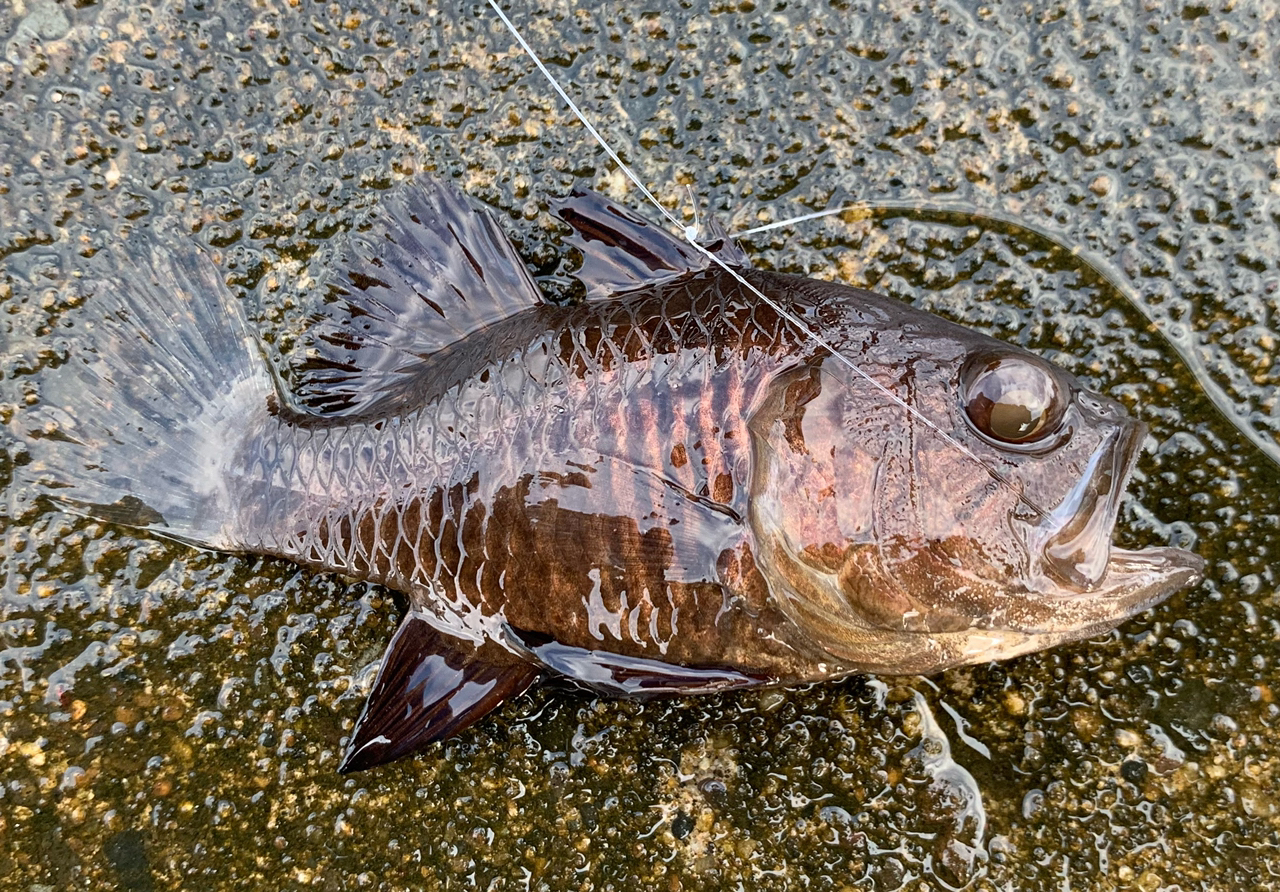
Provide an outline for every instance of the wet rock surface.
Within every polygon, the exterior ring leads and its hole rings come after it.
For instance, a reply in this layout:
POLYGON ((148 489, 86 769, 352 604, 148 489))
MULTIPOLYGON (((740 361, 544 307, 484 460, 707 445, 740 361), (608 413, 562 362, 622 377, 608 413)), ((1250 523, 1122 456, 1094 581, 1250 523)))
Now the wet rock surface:
MULTIPOLYGON (((21 450, 5 441, 0 466, 0 888, 942 889, 1246 889, 1280 882, 1280 669, 1280 466, 1280 363, 1280 110, 1273 83, 1280 23, 1271 4, 714 3, 694 9, 661 0, 646 7, 554 3, 544 16, 512 15, 605 134, 669 206, 714 213, 737 229, 859 200, 882 205, 748 240, 756 264, 870 286, 1043 352, 1141 414, 1152 432, 1119 527, 1122 544, 1191 544, 1208 559, 1208 581, 1102 639, 930 679, 858 679, 814 688, 642 705, 544 689, 511 704, 460 737, 402 764, 343 778, 334 769, 399 608, 390 594, 267 559, 204 554, 17 500, 10 482, 21 450)), ((547 204, 581 179, 622 198, 628 188, 483 5, 286 3, 13 4, 0 11, 0 415, 5 421, 76 346, 64 333, 81 299, 76 276, 88 256, 131 238, 204 244, 260 324, 274 360, 287 356, 341 235, 392 185, 424 169, 454 177, 470 195, 495 207, 545 288, 570 300, 572 259, 547 204)))

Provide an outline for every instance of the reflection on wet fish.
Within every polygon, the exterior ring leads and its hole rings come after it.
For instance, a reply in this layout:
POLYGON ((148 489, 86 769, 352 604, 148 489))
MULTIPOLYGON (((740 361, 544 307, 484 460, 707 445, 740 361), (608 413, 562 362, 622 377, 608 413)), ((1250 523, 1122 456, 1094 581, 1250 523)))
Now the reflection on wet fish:
POLYGON ((1201 577, 1201 559, 1177 548, 1115 549, 1110 533, 1145 430, 1118 405, 1039 357, 862 289, 751 269, 740 249, 722 235, 701 252, 593 192, 574 193, 557 212, 574 229, 588 301, 572 307, 545 302, 495 221, 447 184, 425 178, 390 192, 358 235, 313 328, 296 390, 283 393, 213 264, 199 251, 133 254, 124 273, 102 276, 85 304, 76 348, 64 366, 41 381, 40 402, 11 422, 31 458, 19 471, 29 493, 45 492, 73 510, 213 549, 267 554, 377 582, 406 594, 408 605, 341 764, 345 772, 384 763, 460 731, 543 676, 563 676, 599 692, 624 695, 681 694, 838 678, 856 672, 923 673, 1020 654, 1102 632, 1201 577), (823 343, 801 333, 785 316, 801 318, 823 343), (787 313, 755 300, 757 289, 787 313))

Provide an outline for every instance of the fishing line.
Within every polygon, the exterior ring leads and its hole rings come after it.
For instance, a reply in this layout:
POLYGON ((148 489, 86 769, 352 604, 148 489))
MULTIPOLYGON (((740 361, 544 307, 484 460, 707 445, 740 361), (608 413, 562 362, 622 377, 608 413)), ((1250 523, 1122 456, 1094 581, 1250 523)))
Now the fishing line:
POLYGON ((826 339, 809 328, 800 317, 747 281, 739 272, 692 238, 697 226, 687 226, 662 204, 605 140, 558 82, 511 21, 494 0, 486 0, 536 67, 591 135, 625 175, 642 193, 664 218, 679 230, 682 238, 735 279, 737 283, 777 313, 803 335, 811 340, 886 398, 937 434, 942 440, 982 468, 990 477, 1009 490, 1023 503, 1043 519, 1051 515, 1025 495, 1021 488, 922 413, 864 371, 826 339))
POLYGON ((982 211, 934 200, 923 206, 916 202, 893 200, 874 200, 809 213, 731 233, 730 238, 742 238, 817 219, 849 213, 900 212, 917 216, 929 213, 954 214, 975 222, 996 224, 1029 233, 1077 258, 1142 315, 1149 325, 1180 358, 1212 405, 1230 425, 1249 440, 1265 456, 1280 468, 1280 444, 1267 438, 1262 432, 1240 419, 1240 408, 1214 380, 1190 335, 1181 337, 1170 331, 1127 285, 1128 278, 1105 258, 1083 247, 1071 244, 1052 231, 1011 214, 996 210, 982 211))
POLYGON ((591 135, 623 172, 640 190, 647 199, 667 220, 680 229, 684 229, 683 223, 654 196, 640 179, 620 157, 590 122, 585 115, 558 82, 511 21, 497 4, 496 0, 488 0, 489 4, 536 67, 591 135))

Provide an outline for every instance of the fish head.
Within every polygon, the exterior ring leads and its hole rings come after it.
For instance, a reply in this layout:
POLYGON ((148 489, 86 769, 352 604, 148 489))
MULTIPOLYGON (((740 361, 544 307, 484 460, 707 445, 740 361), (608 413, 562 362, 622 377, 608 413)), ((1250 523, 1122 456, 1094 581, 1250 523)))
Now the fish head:
POLYGON ((1036 354, 903 307, 907 322, 892 312, 868 327, 864 307, 857 325, 828 325, 839 353, 824 351, 777 374, 751 416, 752 459, 750 515, 755 547, 781 604, 804 636, 842 668, 913 674, 1014 656, 1100 633, 1201 579, 1202 560, 1192 552, 1170 547, 1124 550, 1111 542, 1117 516, 1147 430, 1121 406, 1036 354))

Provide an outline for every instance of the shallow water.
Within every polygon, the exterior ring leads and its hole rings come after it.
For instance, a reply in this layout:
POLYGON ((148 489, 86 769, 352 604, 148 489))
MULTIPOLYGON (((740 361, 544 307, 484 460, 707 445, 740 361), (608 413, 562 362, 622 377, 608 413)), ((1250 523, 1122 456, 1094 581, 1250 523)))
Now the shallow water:
MULTIPOLYGON (((1280 471, 1236 426, 1274 444, 1280 427, 1280 115, 1272 73, 1280 27, 1270 3, 989 7, 974 3, 655 3, 642 13, 623 3, 516 18, 627 159, 669 204, 688 208, 687 191, 736 229, 854 200, 913 200, 948 212, 855 214, 750 241, 755 264, 870 286, 1040 351, 1131 407, 1153 430, 1117 534, 1123 544, 1192 543, 1210 562, 1207 582, 1103 638, 1001 664, 921 679, 856 679, 838 685, 644 705, 546 689, 514 702, 451 743, 379 771, 340 778, 334 767, 399 609, 387 594, 269 560, 209 555, 50 511, 0 507, 0 888, 245 888, 846 889, 1242 889, 1279 881, 1280 471), (1116 266, 1141 310, 1087 265, 1091 255, 1116 266), (1033 231, 965 217, 963 208, 1024 219, 1033 231), (1239 414, 1229 423, 1202 386, 1218 389, 1239 414), (1192 376, 1174 344, 1202 365, 1207 382, 1192 376)), ((58 332, 76 312, 74 270, 136 229, 161 242, 193 238, 206 245, 257 316, 277 358, 286 355, 340 234, 391 184, 423 168, 456 176, 467 193, 507 212, 505 223, 547 289, 568 294, 572 262, 546 204, 582 178, 622 196, 624 184, 487 11, 402 4, 389 14, 304 3, 55 6, 30 2, 0 10, 0 292, 4 418, 72 344, 58 332)), ((0 484, 8 486, 17 447, 4 443, 0 484)))

